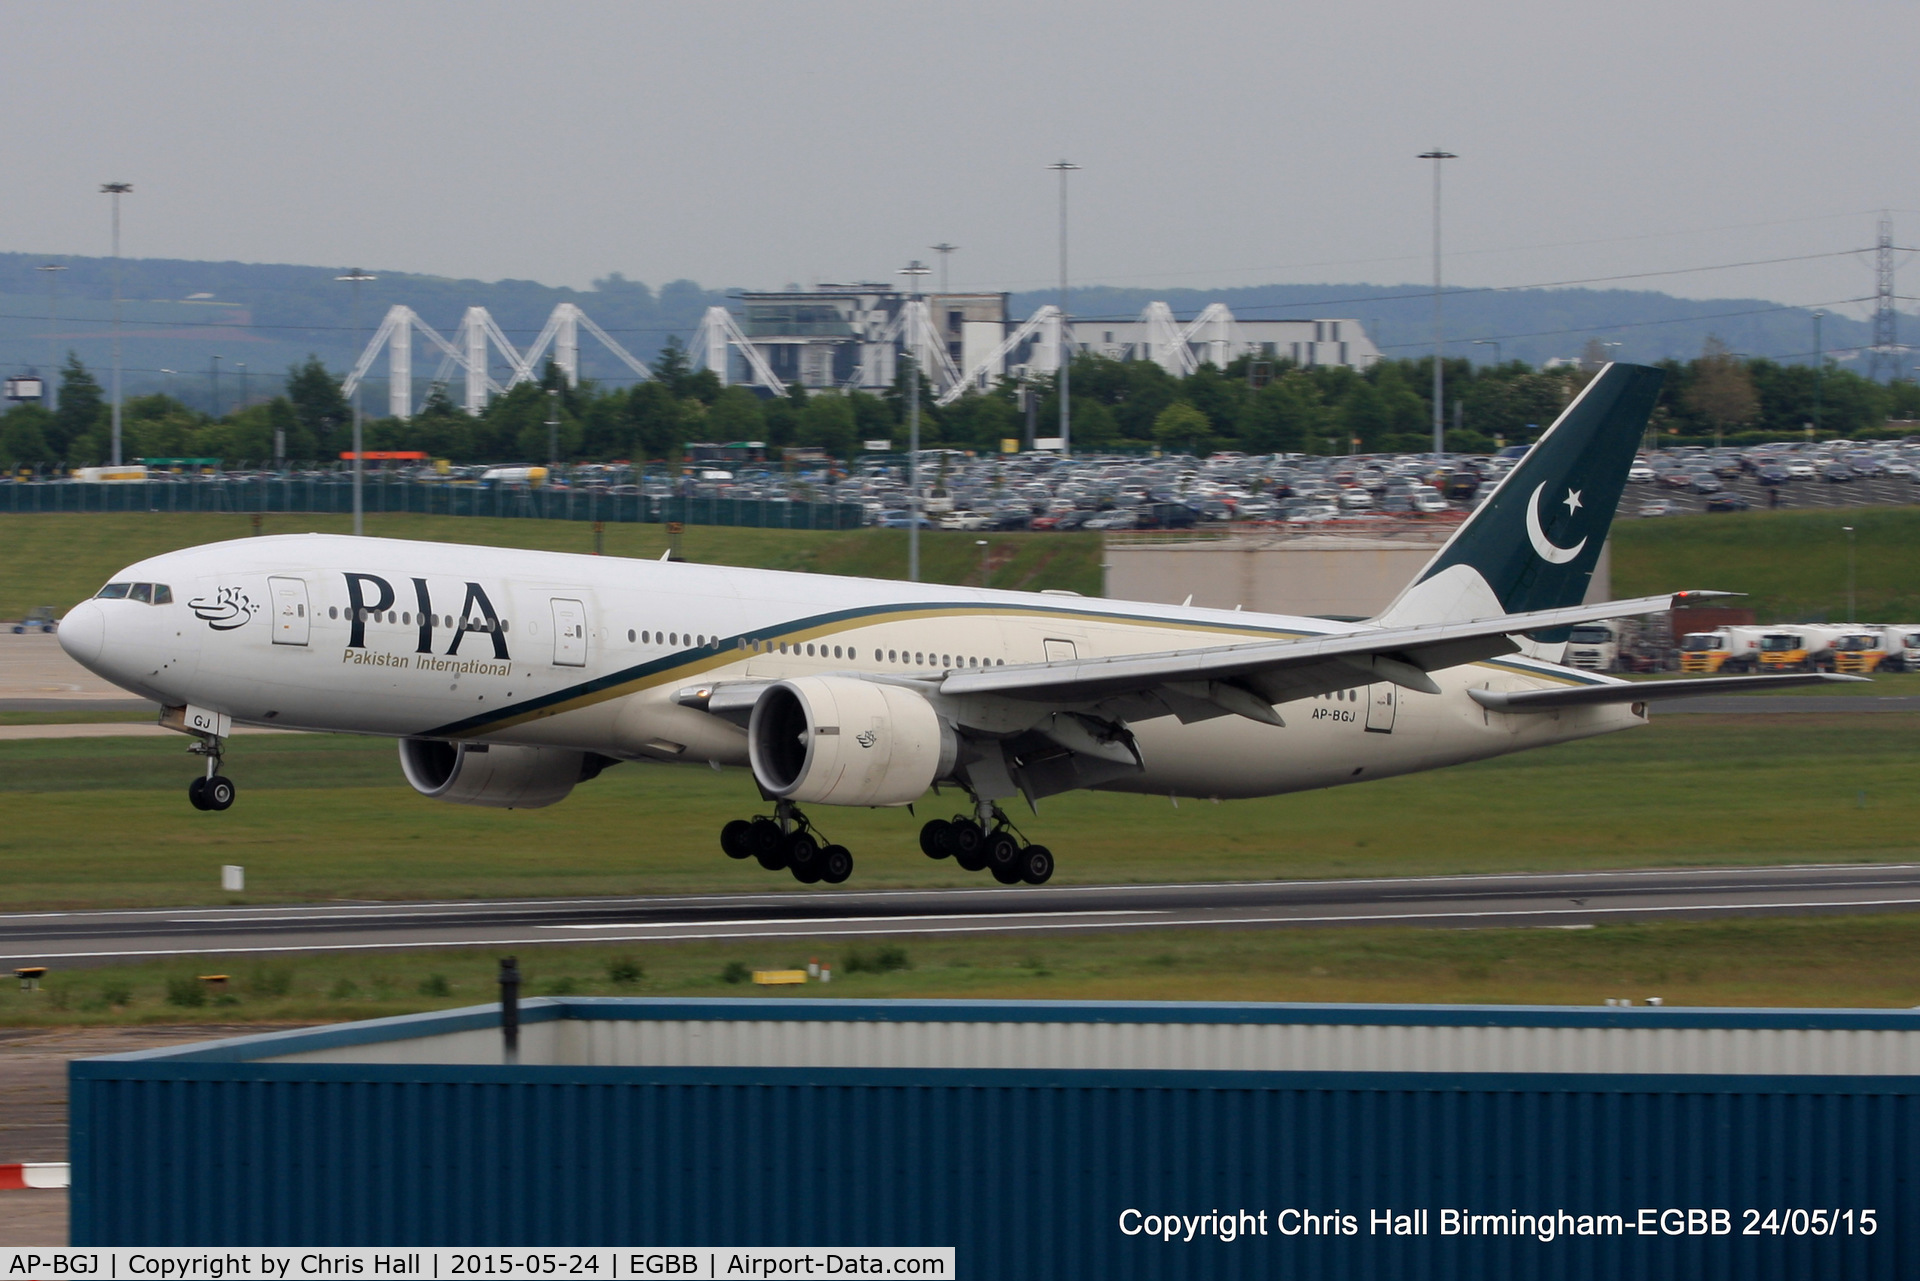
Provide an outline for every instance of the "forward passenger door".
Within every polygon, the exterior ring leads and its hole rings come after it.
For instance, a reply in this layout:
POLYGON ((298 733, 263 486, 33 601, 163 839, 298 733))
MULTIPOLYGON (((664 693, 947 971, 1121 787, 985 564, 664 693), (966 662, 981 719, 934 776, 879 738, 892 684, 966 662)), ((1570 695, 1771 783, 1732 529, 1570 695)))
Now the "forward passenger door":
POLYGON ((307 583, 301 578, 275 576, 268 579, 272 613, 272 644, 304 646, 309 643, 310 623, 307 583))
POLYGON ((554 665, 581 667, 587 662, 587 643, 585 609, 583 603, 577 600, 553 598, 551 602, 554 633, 554 665))

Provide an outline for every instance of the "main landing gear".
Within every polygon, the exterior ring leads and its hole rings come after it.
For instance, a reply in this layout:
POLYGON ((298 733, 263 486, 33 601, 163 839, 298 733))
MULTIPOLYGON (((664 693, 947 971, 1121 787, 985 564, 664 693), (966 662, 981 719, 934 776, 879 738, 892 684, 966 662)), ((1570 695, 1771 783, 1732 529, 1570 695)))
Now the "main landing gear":
POLYGON ((722 829, 719 844, 728 856, 737 859, 755 858, 768 871, 788 870, 803 884, 819 883, 838 884, 845 882, 853 870, 853 857, 845 846, 824 842, 809 820, 789 801, 777 801, 775 815, 729 821, 722 829))
POLYGON ((952 857, 965 871, 988 870, 1000 884, 1045 884, 1053 875, 1055 864, 1051 851, 1041 845, 1024 843, 998 805, 982 804, 979 819, 957 814, 952 820, 934 819, 923 825, 920 835, 921 848, 928 857, 936 859, 952 857))
POLYGON ((189 801, 198 811, 224 811, 233 804, 236 794, 235 784, 219 772, 222 764, 222 739, 206 735, 190 746, 188 752, 206 757, 206 771, 204 776, 193 780, 187 788, 189 801))

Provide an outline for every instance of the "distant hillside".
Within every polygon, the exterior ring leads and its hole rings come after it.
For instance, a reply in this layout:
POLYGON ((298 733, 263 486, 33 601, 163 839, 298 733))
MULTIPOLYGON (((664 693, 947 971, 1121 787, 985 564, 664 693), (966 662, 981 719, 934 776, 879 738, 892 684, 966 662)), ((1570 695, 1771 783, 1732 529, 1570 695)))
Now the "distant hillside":
MULTIPOLYGON (((1589 339, 1623 343, 1615 355, 1633 361, 1694 358, 1708 334, 1718 334, 1734 352, 1806 362, 1813 344, 1811 312, 1759 299, 1685 300, 1654 291, 1555 289, 1512 291, 1449 290, 1443 304, 1449 354, 1490 362, 1494 348, 1470 344, 1472 339, 1498 339, 1501 357, 1539 364, 1556 357, 1578 357, 1589 339)), ((1388 356, 1420 357, 1431 351, 1432 299, 1430 288, 1416 285, 1311 284, 1204 290, 1083 289, 1071 293, 1074 317, 1135 318, 1150 300, 1163 300, 1183 319, 1218 300, 1243 319, 1351 318, 1362 322, 1388 356)), ((1869 342, 1869 325, 1830 314, 1823 322, 1822 345, 1831 353, 1869 342)), ((1057 291, 1030 291, 1013 296, 1013 312, 1025 316, 1041 303, 1057 301, 1057 291)))
MULTIPOLYGON (((256 396, 283 378, 288 366, 316 353, 332 368, 348 369, 390 305, 403 302, 449 339, 467 306, 484 305, 516 346, 532 342, 556 304, 573 301, 633 354, 649 360, 673 333, 688 338, 706 308, 726 298, 683 279, 656 289, 612 275, 584 291, 513 280, 486 282, 417 275, 371 268, 378 278, 362 285, 357 327, 351 286, 335 279, 347 268, 145 259, 123 261, 124 366, 129 394, 171 386, 174 394, 203 409, 209 402, 211 356, 220 355, 222 404, 231 408, 239 392, 237 364, 246 363, 256 396)), ((70 348, 103 374, 109 360, 112 281, 110 259, 64 258, 57 282, 59 322, 53 329, 61 360, 70 348)), ((0 253, 0 370, 48 363, 49 274, 36 270, 47 257, 0 253)), ((582 368, 589 377, 630 379, 632 374, 582 334, 582 368)), ((432 374, 441 359, 423 340, 415 340, 415 373, 432 374)))
MULTIPOLYGON (((129 258, 123 262, 124 364, 129 394, 165 388, 198 407, 212 399, 211 358, 219 355, 222 407, 236 404, 243 363, 255 398, 277 385, 288 366, 316 353, 332 368, 347 369, 390 304, 405 302, 448 337, 468 305, 485 305, 516 345, 530 343, 556 303, 573 301, 638 357, 650 359, 670 335, 690 336, 703 310, 728 296, 682 279, 654 288, 613 275, 584 291, 513 280, 487 282, 418 275, 370 267, 380 278, 363 286, 356 328, 350 286, 334 279, 346 268, 129 258)), ((1754 299, 1685 300, 1654 292, 1567 289, 1506 292, 1455 292, 1446 303, 1452 352, 1490 360, 1492 347, 1469 345, 1472 338, 1498 339, 1502 357, 1539 363, 1556 356, 1577 356, 1589 338, 1620 342, 1624 359, 1691 358, 1710 332, 1745 354, 1804 361, 1812 343, 1809 313, 1754 299)), ((1076 289, 1071 304, 1077 317, 1132 318, 1152 299, 1165 300, 1184 318, 1219 300, 1243 317, 1351 317, 1365 324, 1391 355, 1419 356, 1430 334, 1430 297, 1418 287, 1336 284, 1204 290, 1076 289)), ((0 253, 0 370, 46 366, 51 345, 62 360, 69 349, 103 372, 108 362, 112 263, 101 258, 63 258, 57 278, 59 323, 51 328, 45 256, 0 253)), ((583 334, 582 365, 589 376, 620 382, 633 376, 583 334)), ((1866 342, 1867 325, 1836 316, 1826 319, 1824 341, 1831 352, 1866 342)), ((1054 295, 1037 290, 1012 296, 1012 313, 1021 318, 1054 295)), ((440 361, 425 343, 415 344, 416 372, 431 374, 440 361)))

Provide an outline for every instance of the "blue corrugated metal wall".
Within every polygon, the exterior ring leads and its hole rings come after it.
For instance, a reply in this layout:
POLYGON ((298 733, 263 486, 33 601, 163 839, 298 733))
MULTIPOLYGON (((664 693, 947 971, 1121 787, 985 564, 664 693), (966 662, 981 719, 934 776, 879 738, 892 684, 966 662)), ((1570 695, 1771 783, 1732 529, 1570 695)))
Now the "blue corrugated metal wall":
POLYGON ((686 1244, 955 1245, 968 1278, 1148 1277, 1697 1278, 1920 1276, 1912 1123, 1920 1082, 1909 1078, 1840 1078, 440 1067, 93 1060, 73 1065, 74 1244, 686 1244), (1438 1236, 1440 1207, 1633 1215, 1643 1208, 1721 1207, 1734 1212, 1732 1236, 1532 1239, 1438 1236), (1149 1213, 1294 1207, 1358 1213, 1361 1235, 1173 1244, 1121 1235, 1116 1216, 1131 1205, 1149 1213), (1877 1234, 1818 1238, 1741 1235, 1744 1208, 1876 1209, 1877 1234), (1368 1209, 1433 1210, 1433 1235, 1409 1239, 1367 1234, 1368 1209))

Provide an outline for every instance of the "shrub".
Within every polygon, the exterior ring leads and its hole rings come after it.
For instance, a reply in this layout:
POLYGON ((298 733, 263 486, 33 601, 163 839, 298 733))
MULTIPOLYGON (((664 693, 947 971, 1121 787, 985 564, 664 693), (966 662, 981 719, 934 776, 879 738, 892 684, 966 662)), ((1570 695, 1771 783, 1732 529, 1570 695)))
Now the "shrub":
POLYGON ((267 966, 252 971, 245 982, 249 994, 258 997, 284 997, 291 994, 294 972, 291 966, 267 966))
POLYGON ((858 949, 849 953, 844 964, 845 972, 854 973, 868 972, 875 973, 884 973, 913 968, 910 958, 903 948, 893 945, 879 947, 872 955, 858 949))
POLYGON ((572 976, 562 976, 549 981, 545 988, 546 994, 553 996, 565 996, 577 994, 578 984, 572 976))
POLYGON ((445 997, 451 995, 451 985, 444 975, 436 973, 429 975, 420 982, 418 989, 421 995, 432 997, 445 997))
POLYGON ((358 996, 359 988, 350 978, 342 977, 333 984, 328 994, 331 999, 340 1000, 352 999, 358 996))
POLYGON ((205 985, 194 976, 181 976, 168 979, 165 999, 168 1004, 180 1007, 195 1008, 204 1006, 207 1001, 207 993, 205 985))
POLYGON ((727 963, 719 976, 724 983, 735 985, 748 981, 751 977, 751 971, 746 964, 738 960, 734 960, 727 963))
POLYGON ((104 1005, 112 1007, 124 1007, 132 1002, 132 990, 128 984, 118 981, 111 981, 102 985, 99 992, 99 998, 104 1005))
POLYGON ((607 965, 607 977, 614 984, 624 986, 639 982, 644 976, 644 970, 633 958, 625 956, 611 958, 607 965))

